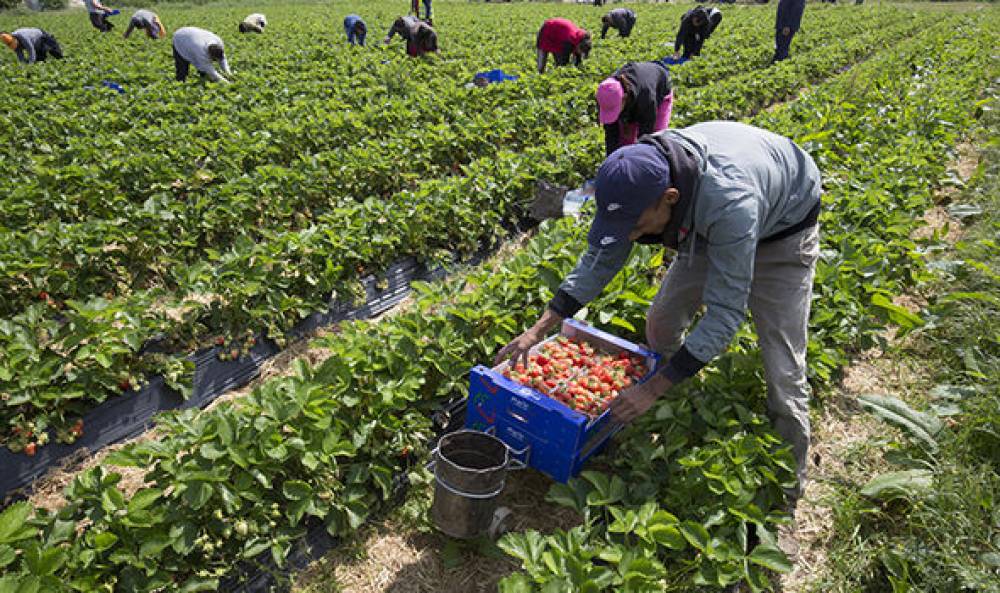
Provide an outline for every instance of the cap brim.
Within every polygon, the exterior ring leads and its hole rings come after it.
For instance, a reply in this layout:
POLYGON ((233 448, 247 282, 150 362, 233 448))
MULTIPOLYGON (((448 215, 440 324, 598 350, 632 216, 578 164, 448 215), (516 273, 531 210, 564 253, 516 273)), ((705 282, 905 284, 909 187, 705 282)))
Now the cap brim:
POLYGON ((629 242, 629 235, 639 220, 623 217, 610 217, 597 212, 588 233, 588 244, 598 248, 605 248, 629 242))
POLYGON ((601 125, 606 125, 614 123, 619 119, 622 109, 620 107, 616 109, 599 109, 599 121, 601 125))

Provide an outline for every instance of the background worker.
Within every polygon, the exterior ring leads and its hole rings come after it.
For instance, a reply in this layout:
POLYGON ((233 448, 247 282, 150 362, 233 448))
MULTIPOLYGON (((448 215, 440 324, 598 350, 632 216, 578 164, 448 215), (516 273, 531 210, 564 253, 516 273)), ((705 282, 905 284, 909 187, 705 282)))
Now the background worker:
POLYGON ((364 46, 367 32, 367 28, 365 22, 357 14, 351 14, 344 18, 344 28, 348 43, 352 45, 356 45, 364 46))
POLYGON ((382 43, 389 44, 392 37, 398 33, 406 42, 406 48, 407 54, 413 57, 418 57, 426 53, 439 51, 436 33, 430 25, 413 16, 404 16, 396 19, 382 43))
POLYGON ((575 65, 579 66, 584 58, 588 57, 592 43, 589 33, 568 19, 560 18, 553 18, 545 21, 538 33, 536 41, 537 55, 537 65, 539 73, 544 73, 548 55, 553 54, 556 65, 561 66, 567 65, 572 58, 575 65))
POLYGON ((219 62, 221 72, 228 76, 232 76, 224 51, 224 45, 221 39, 215 34, 209 31, 195 27, 184 27, 177 30, 173 36, 173 53, 175 61, 176 80, 183 82, 187 77, 192 63, 197 70, 214 82, 229 83, 216 69, 213 62, 219 62))
POLYGON ((771 63, 788 59, 791 42, 795 34, 799 30, 805 7, 805 0, 779 0, 776 13, 775 50, 771 63))
POLYGON ((49 55, 58 59, 63 59, 63 53, 56 39, 50 34, 38 28, 21 28, 10 33, 4 32, 0 33, 0 40, 15 52, 19 61, 26 64, 32 64, 39 61, 45 61, 49 55))
POLYGON ((700 55, 703 44, 711 35, 721 22, 723 13, 716 8, 708 9, 702 6, 698 6, 686 12, 681 19, 681 24, 675 40, 674 52, 674 58, 690 59, 691 57, 700 55), (683 46, 683 53, 680 51, 683 46))
POLYGON ((571 317, 598 296, 625 264, 635 242, 661 245, 678 250, 647 313, 646 340, 665 360, 651 379, 626 389, 610 405, 615 419, 627 423, 645 412, 670 389, 696 373, 725 350, 744 321, 749 306, 761 349, 767 388, 767 412, 776 432, 790 445, 797 463, 798 487, 787 493, 793 506, 803 489, 810 432, 808 412, 809 386, 806 375, 807 330, 815 267, 819 252, 818 223, 821 188, 820 173, 810 155, 787 138, 740 122, 706 122, 686 128, 660 132, 613 152, 599 168, 596 179, 596 213, 587 236, 587 248, 534 325, 502 349, 496 357, 526 364, 529 349, 565 318, 571 317), (696 327, 687 331, 703 304, 706 309, 696 327))
POLYGON ((617 30, 621 38, 625 38, 629 37, 637 19, 636 14, 631 10, 623 8, 617 8, 609 12, 602 17, 602 25, 601 38, 605 40, 608 29, 613 28, 617 30))
POLYGON ((599 121, 604 126, 606 151, 607 156, 624 145, 633 144, 639 136, 666 129, 669 125, 673 101, 673 92, 669 71, 657 62, 629 62, 599 84, 596 94, 599 111, 599 121))
POLYGON ((239 24, 239 33, 262 33, 267 24, 266 16, 259 13, 254 13, 249 15, 239 24))
POLYGON ((134 13, 124 34, 124 38, 128 38, 134 29, 139 28, 144 30, 149 38, 154 39, 166 37, 166 32, 165 28, 157 15, 151 11, 143 9, 139 9, 134 13))
POLYGON ((106 19, 114 10, 104 5, 98 0, 83 0, 89 15, 90 21, 94 27, 103 33, 109 32, 113 29, 113 25, 106 19))

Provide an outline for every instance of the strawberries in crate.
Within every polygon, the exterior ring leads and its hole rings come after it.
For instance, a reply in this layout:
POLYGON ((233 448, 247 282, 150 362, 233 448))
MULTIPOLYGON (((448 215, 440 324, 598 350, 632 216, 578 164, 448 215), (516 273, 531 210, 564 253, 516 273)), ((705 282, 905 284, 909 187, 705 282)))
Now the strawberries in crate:
POLYGON ((530 356, 527 368, 521 363, 502 372, 505 376, 557 400, 571 408, 590 416, 597 416, 604 412, 619 392, 644 376, 648 372, 645 363, 641 357, 624 352, 617 354, 598 353, 589 343, 560 336, 556 340, 543 344, 537 353, 530 356))

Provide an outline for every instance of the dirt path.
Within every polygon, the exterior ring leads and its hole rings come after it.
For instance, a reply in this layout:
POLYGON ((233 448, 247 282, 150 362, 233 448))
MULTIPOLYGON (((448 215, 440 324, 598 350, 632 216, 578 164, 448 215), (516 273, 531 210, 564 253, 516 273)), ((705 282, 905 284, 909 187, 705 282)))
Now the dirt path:
MULTIPOLYGON (((298 575, 293 591, 301 593, 495 593, 500 578, 518 569, 518 564, 490 543, 456 546, 450 539, 433 530, 424 518, 433 496, 429 487, 410 494, 413 506, 358 534, 348 546, 335 550, 298 575)), ((557 528, 569 529, 579 523, 579 518, 573 510, 544 501, 552 480, 536 472, 511 473, 499 503, 512 511, 510 528, 514 531, 536 530, 549 533, 557 528)))
MULTIPOLYGON (((780 580, 783 593, 806 593, 813 590, 809 587, 825 574, 828 550, 833 536, 834 484, 859 482, 854 465, 870 468, 883 466, 881 451, 872 444, 885 429, 885 425, 861 410, 857 397, 866 394, 894 394, 905 399, 909 392, 928 389, 932 384, 934 370, 875 348, 864 353, 844 371, 844 377, 838 388, 825 395, 813 418, 813 441, 811 447, 809 474, 811 478, 796 513, 800 550, 800 557, 794 571, 780 580)), ((949 215, 944 206, 959 193, 951 186, 938 191, 938 204, 927 211, 922 218, 926 224, 913 233, 914 240, 931 240, 935 237, 949 245, 954 245, 961 237, 961 223, 949 215)), ((958 157, 951 167, 958 178, 964 182, 970 179, 978 165, 978 152, 970 143, 957 146, 958 157)), ((918 293, 899 296, 895 302, 916 312, 924 301, 918 293)), ((891 347, 901 345, 891 330, 885 333, 891 347)))

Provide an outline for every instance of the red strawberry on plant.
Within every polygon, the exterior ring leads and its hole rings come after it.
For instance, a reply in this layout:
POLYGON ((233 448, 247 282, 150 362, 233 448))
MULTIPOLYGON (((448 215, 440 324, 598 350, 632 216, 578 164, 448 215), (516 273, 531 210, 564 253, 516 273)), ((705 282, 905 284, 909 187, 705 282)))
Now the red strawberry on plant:
POLYGON ((119 381, 118 385, 119 389, 123 392, 127 392, 131 390, 132 386, 130 381, 128 378, 124 378, 119 381))
POLYGON ((49 296, 47 292, 45 291, 39 291, 38 296, 39 300, 45 301, 49 301, 49 296))
POLYGON ((232 360, 238 360, 240 356, 240 351, 237 349, 233 348, 230 352, 230 356, 232 360))
POLYGON ((218 346, 223 346, 225 343, 225 338, 222 336, 217 336, 215 339, 215 344, 218 346))
POLYGON ((33 456, 36 454, 37 446, 35 442, 29 442, 24 449, 25 454, 29 456, 33 456))

